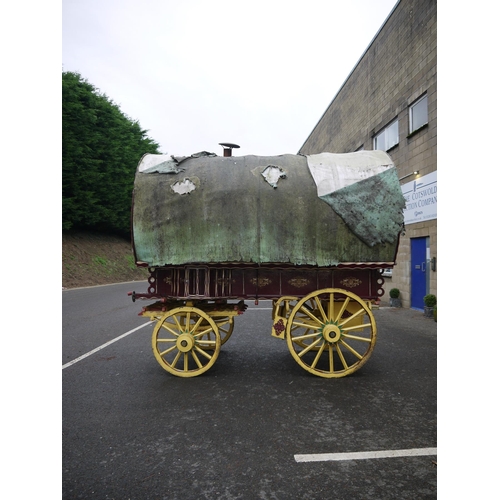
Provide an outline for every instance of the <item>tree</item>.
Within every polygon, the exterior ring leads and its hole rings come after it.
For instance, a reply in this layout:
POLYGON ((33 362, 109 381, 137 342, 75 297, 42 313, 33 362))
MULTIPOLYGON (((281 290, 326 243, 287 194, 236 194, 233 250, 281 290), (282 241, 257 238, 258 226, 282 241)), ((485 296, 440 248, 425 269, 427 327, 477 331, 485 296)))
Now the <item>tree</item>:
POLYGON ((118 106, 77 73, 63 71, 62 79, 62 230, 77 229, 87 229, 110 232, 126 235, 130 234, 130 214, 135 171, 140 158, 146 153, 159 153, 159 144, 147 136, 147 131, 141 129, 138 121, 132 120, 120 111, 118 106))

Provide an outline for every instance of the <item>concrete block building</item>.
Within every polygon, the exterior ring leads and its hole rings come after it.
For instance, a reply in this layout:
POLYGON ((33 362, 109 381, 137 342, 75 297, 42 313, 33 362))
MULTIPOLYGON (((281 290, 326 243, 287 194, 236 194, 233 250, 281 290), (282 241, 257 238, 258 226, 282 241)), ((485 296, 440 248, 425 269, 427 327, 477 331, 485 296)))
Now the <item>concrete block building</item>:
POLYGON ((386 299, 390 288, 399 288, 404 307, 424 309, 423 297, 428 293, 437 294, 437 0, 400 0, 396 5, 300 149, 298 154, 312 154, 324 152, 345 153, 360 150, 382 149, 389 154, 397 169, 403 194, 407 202, 405 212, 405 231, 400 240, 397 263, 390 278, 386 278, 386 299))

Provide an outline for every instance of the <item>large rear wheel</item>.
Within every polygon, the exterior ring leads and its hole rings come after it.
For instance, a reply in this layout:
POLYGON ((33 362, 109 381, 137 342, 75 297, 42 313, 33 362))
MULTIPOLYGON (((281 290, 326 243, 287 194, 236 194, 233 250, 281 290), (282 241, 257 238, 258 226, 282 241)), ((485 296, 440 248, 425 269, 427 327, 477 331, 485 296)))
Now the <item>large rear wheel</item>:
POLYGON ((369 305, 359 297, 351 292, 340 289, 329 288, 315 291, 298 301, 293 309, 287 322, 286 335, 288 347, 292 355, 299 365, 314 375, 327 378, 337 378, 349 375, 363 366, 371 355, 375 346, 377 331, 374 317, 369 305))

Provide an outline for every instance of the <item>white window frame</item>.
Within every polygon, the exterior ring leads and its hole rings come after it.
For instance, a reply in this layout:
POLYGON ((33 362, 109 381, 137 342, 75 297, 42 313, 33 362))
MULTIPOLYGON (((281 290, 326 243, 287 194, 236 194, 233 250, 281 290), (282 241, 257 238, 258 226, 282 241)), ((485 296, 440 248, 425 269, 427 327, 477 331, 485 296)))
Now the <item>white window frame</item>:
POLYGON ((397 118, 396 118, 380 131, 373 138, 373 149, 387 151, 395 146, 399 143, 399 122, 397 118), (396 128, 395 133, 395 137, 393 130, 394 126, 396 128), (380 143, 383 143, 381 148, 380 143))
POLYGON ((409 132, 410 134, 424 126, 428 124, 428 104, 427 93, 425 93, 412 104, 409 107, 409 132), (417 105, 421 104, 424 99, 425 101, 425 120, 418 124, 419 125, 414 126, 414 110, 417 105))

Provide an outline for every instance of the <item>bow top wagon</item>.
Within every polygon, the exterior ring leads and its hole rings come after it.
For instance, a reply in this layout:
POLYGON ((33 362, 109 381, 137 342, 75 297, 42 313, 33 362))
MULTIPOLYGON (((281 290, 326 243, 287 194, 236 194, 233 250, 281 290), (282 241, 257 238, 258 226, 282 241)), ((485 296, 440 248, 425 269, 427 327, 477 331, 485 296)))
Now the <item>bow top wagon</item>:
POLYGON ((381 151, 362 151, 348 154, 323 153, 314 155, 246 156, 217 155, 203 152, 186 157, 146 154, 139 163, 135 177, 132 214, 132 241, 136 265, 149 268, 148 288, 144 293, 130 292, 132 299, 148 299, 156 301, 142 308, 140 314, 156 321, 152 338, 153 352, 160 365, 171 374, 183 377, 197 376, 208 370, 215 362, 222 346, 232 335, 235 317, 246 311, 245 300, 273 299, 272 335, 286 340, 289 350, 298 364, 312 374, 328 378, 345 376, 360 368, 372 353, 378 333, 371 306, 384 294, 382 270, 394 266, 403 220, 404 201, 395 168, 389 156, 381 151))

